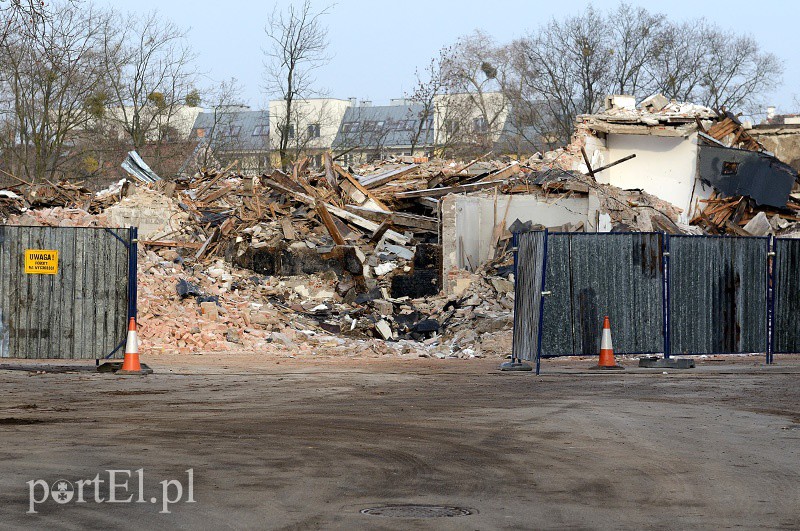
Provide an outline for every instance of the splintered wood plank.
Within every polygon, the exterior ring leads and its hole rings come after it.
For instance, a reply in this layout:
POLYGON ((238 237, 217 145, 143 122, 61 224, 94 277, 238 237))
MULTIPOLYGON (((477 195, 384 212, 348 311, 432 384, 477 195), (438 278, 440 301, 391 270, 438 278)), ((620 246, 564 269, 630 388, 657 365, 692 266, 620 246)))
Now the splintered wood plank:
POLYGON ((370 192, 356 179, 345 170, 338 165, 334 164, 333 169, 348 181, 360 192, 373 201, 377 207, 390 213, 391 210, 378 199, 370 192))
POLYGON ((345 241, 334 222, 325 204, 320 202, 316 204, 315 208, 329 233, 336 244, 337 245, 346 245, 345 241))
POLYGON ((285 239, 289 240, 293 240, 296 238, 296 234, 292 225, 291 220, 287 217, 281 217, 280 222, 285 239))

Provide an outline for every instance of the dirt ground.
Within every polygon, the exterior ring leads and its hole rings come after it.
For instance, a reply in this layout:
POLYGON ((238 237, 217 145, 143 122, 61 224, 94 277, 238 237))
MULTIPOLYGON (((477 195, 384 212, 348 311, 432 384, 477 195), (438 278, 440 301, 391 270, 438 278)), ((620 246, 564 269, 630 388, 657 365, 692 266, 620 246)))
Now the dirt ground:
MULTIPOLYGON (((773 367, 754 357, 703 359, 693 371, 638 369, 631 360, 626 371, 588 371, 589 360, 544 360, 542 375, 497 372, 498 360, 288 358, 228 353, 145 358, 157 373, 146 377, 121 377, 93 372, 93 366, 74 364, 61 371, 57 362, 0 363, 0 528, 62 528, 308 529, 423 529, 575 529, 800 528, 800 358, 777 356, 773 367), (144 470, 144 503, 95 503, 87 486, 87 503, 44 501, 29 515, 29 482, 89 479, 110 469, 144 470), (394 518, 362 514, 360 510, 387 504, 426 504, 467 508, 473 514, 448 518, 394 518), (192 469, 193 503, 177 502, 163 515, 161 502, 162 480, 177 479, 188 490, 186 469, 192 469)), ((109 497, 107 482, 98 491, 101 498, 109 497)))

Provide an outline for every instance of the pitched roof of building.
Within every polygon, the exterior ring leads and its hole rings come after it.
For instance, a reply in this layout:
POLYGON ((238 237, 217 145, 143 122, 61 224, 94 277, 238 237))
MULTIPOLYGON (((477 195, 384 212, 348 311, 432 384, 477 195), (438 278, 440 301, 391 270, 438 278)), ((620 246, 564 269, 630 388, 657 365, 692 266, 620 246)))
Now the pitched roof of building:
MULTIPOLYGON (((364 149, 386 147, 406 147, 411 145, 414 136, 418 130, 421 117, 425 111, 423 105, 406 105, 368 106, 351 107, 346 110, 333 144, 334 149, 343 149, 355 147, 364 149)), ((429 117, 416 144, 420 146, 433 144, 433 120, 429 117)))
POLYGON ((217 146, 226 151, 260 151, 269 149, 268 139, 269 131, 269 115, 267 111, 250 110, 242 111, 226 111, 211 111, 200 113, 197 117, 192 129, 192 137, 197 139, 204 138, 211 141, 213 145, 217 146))

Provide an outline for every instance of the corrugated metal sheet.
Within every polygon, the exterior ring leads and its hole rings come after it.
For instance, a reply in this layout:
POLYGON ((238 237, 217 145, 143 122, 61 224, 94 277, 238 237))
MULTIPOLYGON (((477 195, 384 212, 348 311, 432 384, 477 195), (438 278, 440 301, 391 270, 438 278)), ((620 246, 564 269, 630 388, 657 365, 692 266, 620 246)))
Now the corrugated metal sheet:
POLYGON ((545 289, 554 293, 545 297, 542 356, 573 355, 595 355, 599 353, 603 317, 608 315, 611 320, 615 353, 650 353, 663 351, 663 297, 662 236, 656 233, 612 233, 606 234, 577 233, 573 234, 551 234, 548 240, 547 275, 545 289))
POLYGON ((767 339, 767 262, 768 238, 733 237, 670 236, 669 276, 670 280, 670 352, 674 354, 740 353, 765 352, 767 339))
POLYGON ((515 290, 514 325, 513 336, 513 354, 515 358, 531 361, 537 357, 542 291, 542 284, 545 254, 545 243, 546 233, 541 231, 523 233, 519 235, 517 262, 518 263, 515 290))
POLYGON ((543 319, 542 356, 567 355, 574 353, 572 313, 572 295, 570 257, 570 234, 550 233, 548 237, 547 247, 548 251, 546 267, 545 291, 551 292, 545 297, 543 311, 543 319))
POLYGON ((161 180, 161 179, 146 163, 136 151, 129 151, 121 166, 125 171, 138 180, 142 182, 149 183, 155 182, 161 180))
POLYGON ((774 303, 775 307, 774 316, 774 351, 781 353, 800 353, 800 239, 775 239, 775 255, 774 276, 775 280, 774 303))
MULTIPOLYGON (((125 341, 128 307, 128 250, 123 242, 129 243, 128 229, 70 228, 0 226, 0 357, 27 358, 96 359, 105 358, 125 341), (24 273, 24 253, 26 249, 59 250, 58 271, 56 275, 28 274, 24 273)), ((124 348, 116 352, 119 358, 124 348)))

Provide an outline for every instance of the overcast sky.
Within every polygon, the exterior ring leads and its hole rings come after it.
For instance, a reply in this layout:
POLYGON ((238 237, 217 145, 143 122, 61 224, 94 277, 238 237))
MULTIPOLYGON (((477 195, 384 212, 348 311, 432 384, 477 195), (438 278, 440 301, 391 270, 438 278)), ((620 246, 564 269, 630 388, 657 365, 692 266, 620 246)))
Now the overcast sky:
MULTIPOLYGON (((370 99, 377 105, 412 89, 415 68, 424 66, 441 48, 477 28, 487 32, 501 43, 528 33, 550 18, 579 13, 590 3, 601 10, 617 6, 618 0, 575 1, 469 0, 452 1, 404 0, 385 2, 374 0, 338 0, 325 20, 329 29, 330 51, 333 57, 329 65, 317 72, 318 84, 334 97, 370 99)), ((113 5, 124 11, 138 12, 155 10, 188 29, 191 43, 198 56, 198 68, 214 80, 236 77, 245 88, 245 103, 262 108, 268 99, 263 93, 263 49, 265 45, 264 25, 274 3, 254 0, 195 0, 190 2, 154 0, 96 0, 98 4, 113 5)), ((758 2, 734 0, 672 0, 668 2, 629 1, 677 20, 704 17, 734 31, 752 34, 764 48, 782 58, 786 69, 782 86, 769 100, 783 112, 800 111, 793 102, 800 96, 800 32, 798 28, 798 3, 791 1, 762 0, 758 2)), ((315 5, 323 7, 331 3, 315 0, 315 5)))

